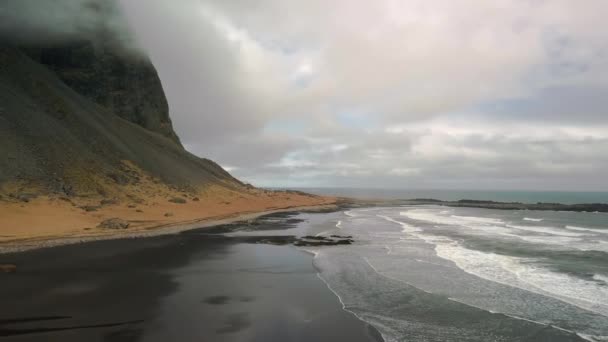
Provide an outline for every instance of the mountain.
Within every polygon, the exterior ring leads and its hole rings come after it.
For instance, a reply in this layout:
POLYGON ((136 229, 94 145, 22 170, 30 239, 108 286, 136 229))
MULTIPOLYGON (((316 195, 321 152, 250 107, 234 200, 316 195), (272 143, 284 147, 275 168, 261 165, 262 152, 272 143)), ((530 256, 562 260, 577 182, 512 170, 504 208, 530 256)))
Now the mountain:
POLYGON ((95 48, 91 42, 79 42, 60 47, 27 49, 0 47, 0 130, 2 137, 0 148, 0 182, 4 187, 19 186, 45 193, 62 193, 66 195, 103 195, 121 186, 138 183, 144 175, 182 190, 195 191, 202 186, 213 184, 232 189, 245 189, 244 185, 212 161, 194 156, 182 147, 172 127, 167 104, 160 81, 152 64, 145 57, 121 56, 109 49, 95 48))
MULTIPOLYGON (((62 38, 44 36, 44 29, 21 39, 20 28, 14 25, 8 31, 6 21, 0 22, 0 243, 15 241, 69 236, 73 237, 113 235, 107 228, 129 228, 129 233, 170 225, 197 222, 248 213, 304 206, 332 204, 334 199, 289 191, 272 191, 255 188, 238 180, 213 161, 193 155, 184 148, 173 128, 167 99, 155 67, 145 55, 108 31, 104 25, 62 38), (32 39, 37 35, 43 35, 45 40, 32 39), (105 221, 118 224, 103 225, 105 221)), ((91 0, 86 3, 93 12, 114 13, 110 1, 91 0)), ((9 0, 14 7, 68 3, 55 0, 47 2, 9 0)), ((0 7, 0 18, 7 13, 22 13, 0 7)))

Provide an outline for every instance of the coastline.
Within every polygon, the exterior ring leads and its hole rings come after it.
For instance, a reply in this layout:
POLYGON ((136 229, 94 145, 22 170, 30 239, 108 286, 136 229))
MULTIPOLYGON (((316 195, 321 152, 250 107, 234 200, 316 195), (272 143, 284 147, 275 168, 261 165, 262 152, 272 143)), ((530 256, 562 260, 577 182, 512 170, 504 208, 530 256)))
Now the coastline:
POLYGON ((351 204, 359 207, 386 206, 423 205, 433 205, 449 207, 474 208, 484 209, 507 210, 553 211, 576 212, 604 213, 608 213, 608 203, 576 203, 572 204, 539 202, 535 203, 513 202, 506 202, 487 200, 477 200, 463 199, 451 201, 442 200, 431 198, 416 198, 412 199, 348 199, 351 204))
POLYGON ((250 211, 230 213, 226 215, 215 217, 205 217, 193 220, 173 222, 169 223, 149 226, 142 229, 132 230, 127 229, 123 230, 106 230, 97 234, 87 234, 73 235, 53 236, 19 239, 0 242, 0 254, 16 253, 28 251, 36 249, 47 248, 98 241, 122 239, 143 238, 174 234, 195 229, 211 228, 216 226, 244 221, 253 220, 262 216, 295 211, 300 212, 331 211, 339 208, 337 202, 327 204, 323 204, 304 206, 289 206, 281 208, 260 211, 248 212, 250 211))
MULTIPOLYGON (((330 341, 383 342, 382 336, 374 327, 344 309, 339 298, 326 286, 313 262, 313 255, 288 244, 280 245, 265 243, 266 236, 225 236, 221 233, 240 228, 236 225, 223 227, 217 232, 207 233, 203 230, 182 230, 182 234, 160 235, 144 239, 119 239, 61 246, 57 248, 38 249, 13 254, 8 257, 19 266, 18 272, 3 277, 2 302, 11 309, 0 313, 0 331, 7 340, 32 341, 55 339, 66 341, 112 341, 137 340, 156 341, 196 339, 230 341, 253 340, 310 341, 330 341)), ((290 215, 278 214, 271 220, 261 220, 271 235, 296 226, 290 215)), ((274 213, 294 211, 287 208, 274 213)), ((316 207, 307 210, 324 209, 316 207)))

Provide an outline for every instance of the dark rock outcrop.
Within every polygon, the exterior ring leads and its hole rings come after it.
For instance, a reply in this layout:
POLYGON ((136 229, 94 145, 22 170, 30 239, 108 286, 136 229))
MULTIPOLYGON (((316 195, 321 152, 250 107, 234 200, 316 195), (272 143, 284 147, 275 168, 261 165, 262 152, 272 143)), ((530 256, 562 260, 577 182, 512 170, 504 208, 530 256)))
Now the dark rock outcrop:
POLYGON ((350 245, 355 241, 349 236, 330 235, 330 237, 320 236, 304 236, 296 240, 293 244, 296 246, 327 246, 346 245, 350 245))
POLYGON ((13 264, 0 264, 0 273, 15 273, 17 270, 17 266, 13 264))
POLYGON ((179 139, 173 129, 168 106, 160 80, 152 64, 147 57, 130 52, 122 51, 121 47, 115 45, 109 42, 105 45, 88 41, 79 41, 55 47, 31 48, 22 50, 33 60, 49 68, 68 86, 80 94, 105 108, 110 112, 149 130, 160 134, 180 145, 179 139))
POLYGON ((130 225, 131 224, 127 221, 119 218, 113 218, 102 221, 97 227, 99 228, 108 229, 127 229, 130 225))

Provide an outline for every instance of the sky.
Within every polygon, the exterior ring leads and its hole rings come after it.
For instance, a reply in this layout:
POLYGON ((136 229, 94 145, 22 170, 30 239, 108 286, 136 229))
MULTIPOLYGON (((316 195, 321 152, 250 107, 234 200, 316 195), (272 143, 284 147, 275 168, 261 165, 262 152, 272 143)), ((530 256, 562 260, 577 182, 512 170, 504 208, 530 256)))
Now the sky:
POLYGON ((140 47, 149 54, 160 75, 168 99, 174 126, 186 148, 194 154, 215 160, 234 175, 257 186, 563 190, 608 190, 605 178, 608 165, 608 29, 605 19, 608 9, 607 0, 523 0, 519 1, 357 0, 119 0, 140 47))

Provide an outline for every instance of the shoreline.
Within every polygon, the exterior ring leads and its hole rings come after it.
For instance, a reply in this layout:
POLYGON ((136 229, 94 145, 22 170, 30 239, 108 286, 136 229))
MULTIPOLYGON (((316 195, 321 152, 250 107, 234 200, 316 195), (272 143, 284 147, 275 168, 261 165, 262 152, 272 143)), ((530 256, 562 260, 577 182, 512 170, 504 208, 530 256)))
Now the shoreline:
POLYGON ((460 207, 505 210, 569 211, 574 212, 608 212, 608 204, 576 204, 504 202, 469 200, 447 201, 432 199, 398 199, 394 200, 384 199, 365 199, 338 197, 333 202, 309 205, 293 205, 284 207, 266 208, 262 210, 240 211, 208 217, 162 223, 150 220, 156 224, 140 224, 147 221, 136 221, 135 227, 122 230, 97 230, 88 232, 67 233, 55 235, 16 238, 11 240, 0 240, 0 254, 16 253, 35 249, 46 248, 97 241, 119 239, 142 238, 179 233, 184 231, 201 228, 208 228, 220 225, 255 219, 261 216, 277 213, 293 211, 309 212, 320 211, 332 211, 344 206, 357 208, 364 207, 414 205, 436 205, 450 207, 460 207))
POLYGON ((305 206, 291 206, 269 210, 249 212, 249 211, 232 213, 215 217, 209 217, 192 220, 156 225, 136 230, 114 230, 95 235, 75 235, 55 236, 19 239, 0 242, 0 254, 6 254, 24 252, 32 250, 84 243, 96 241, 143 238, 175 234, 185 231, 196 229, 211 228, 216 226, 244 221, 252 220, 262 216, 293 211, 304 212, 308 212, 338 210, 340 204, 336 203, 305 206))
POLYGON ((598 213, 608 213, 608 203, 577 203, 573 204, 551 203, 540 202, 536 203, 512 202, 505 202, 486 200, 476 200, 464 199, 452 201, 440 200, 432 198, 415 198, 413 199, 349 199, 349 204, 360 206, 389 206, 418 205, 435 205, 449 207, 458 207, 503 210, 516 210, 549 211, 579 212, 598 213))
MULTIPOLYGON (((12 309, 3 313, 0 330, 5 329, 7 341, 20 340, 60 339, 64 341, 94 340, 123 341, 125 336, 139 337, 143 340, 191 340, 194 336, 208 340, 236 341, 253 339, 291 341, 327 341, 346 340, 358 342, 384 342, 383 336, 374 326, 345 309, 340 299, 322 279, 310 253, 293 245, 264 243, 266 236, 222 237, 221 233, 202 234, 191 232, 139 240, 127 239, 95 242, 89 245, 74 245, 28 251, 11 256, 19 267, 19 272, 6 276, 2 300, 12 309)), ((279 214, 282 222, 270 221, 266 224, 279 230, 292 229, 296 223, 279 214)), ((273 212, 290 212, 294 208, 285 208, 273 212)), ((325 208, 309 207, 313 211, 325 208)))

